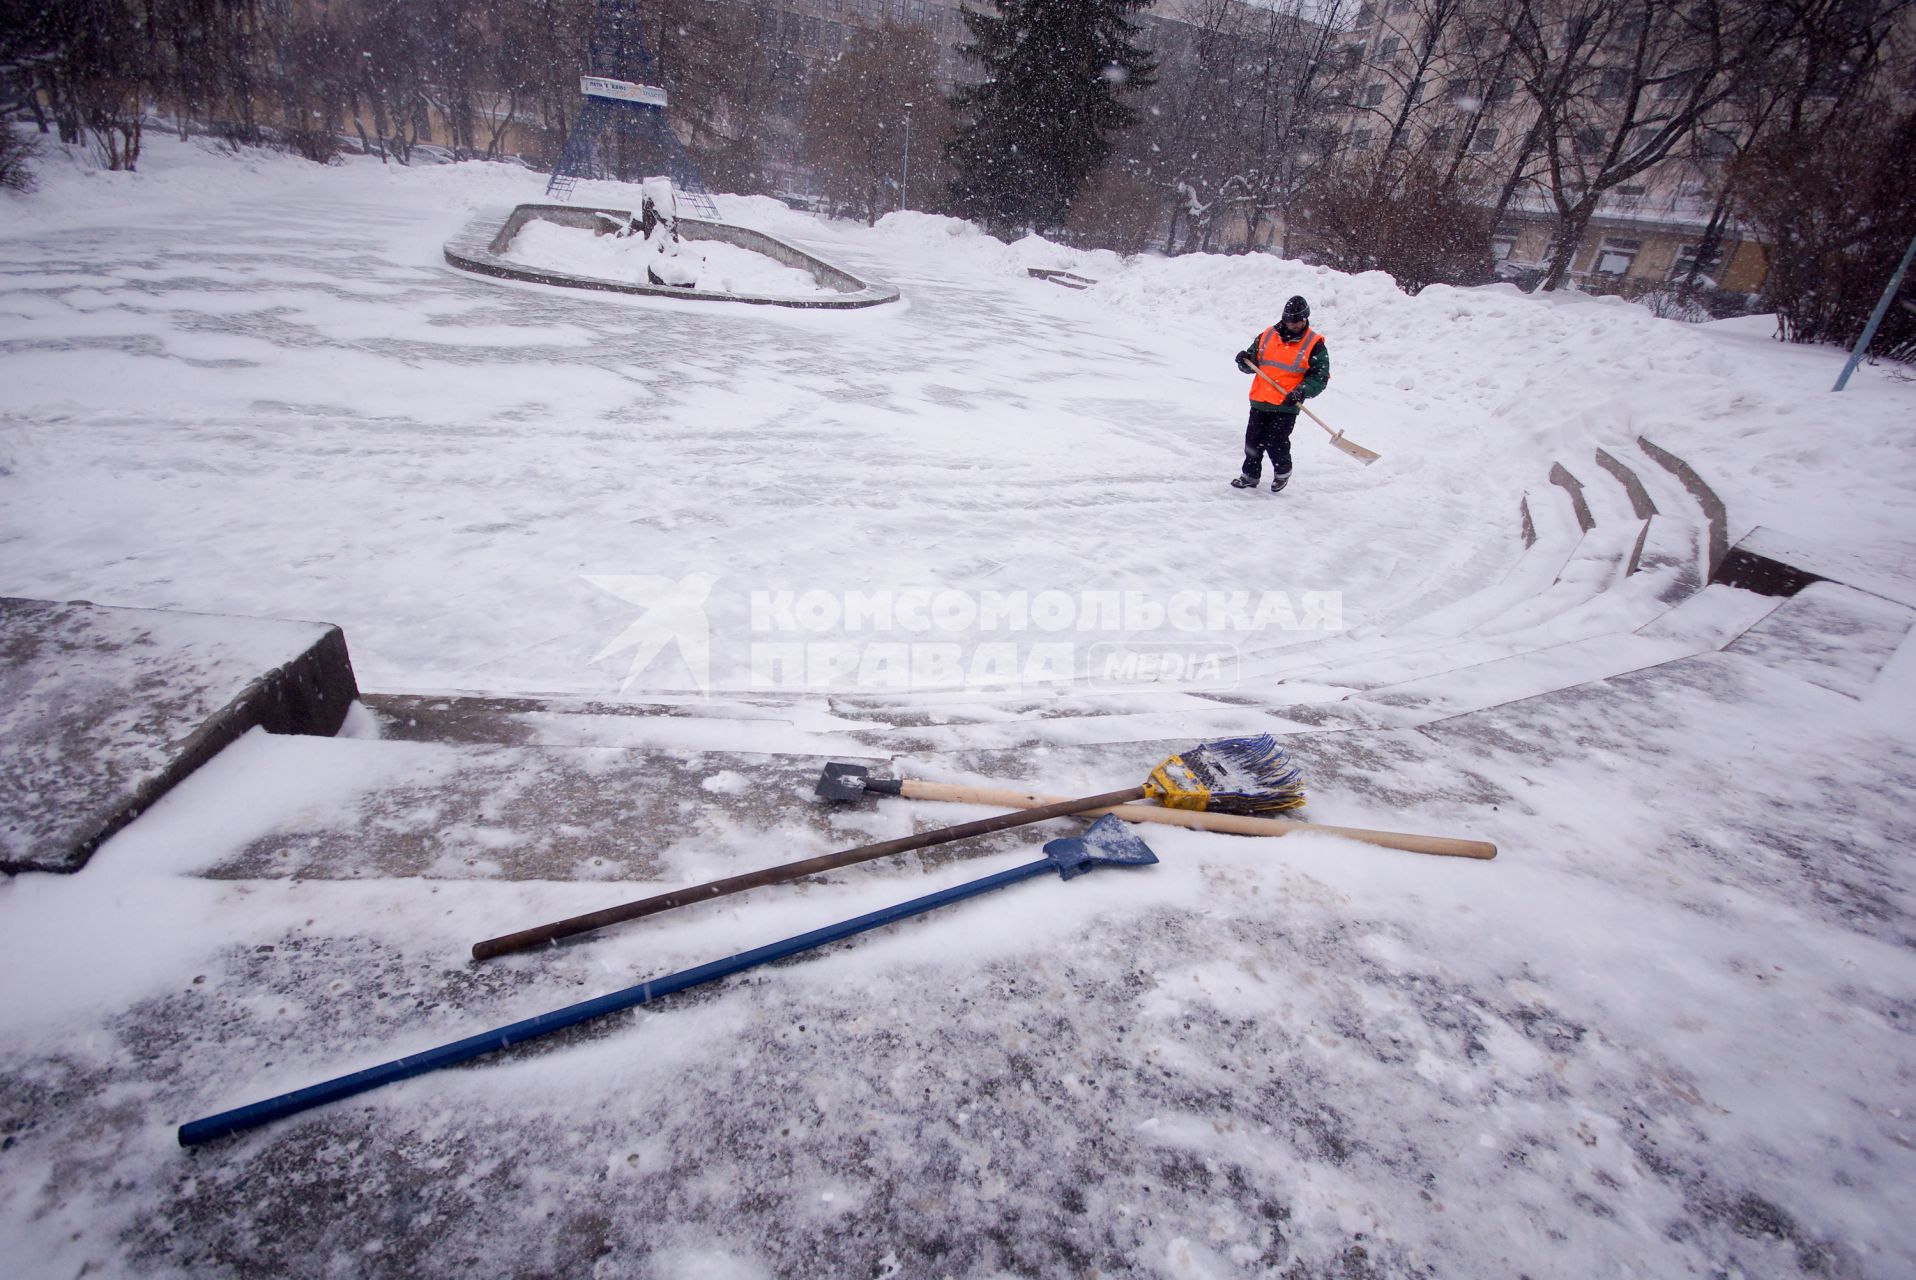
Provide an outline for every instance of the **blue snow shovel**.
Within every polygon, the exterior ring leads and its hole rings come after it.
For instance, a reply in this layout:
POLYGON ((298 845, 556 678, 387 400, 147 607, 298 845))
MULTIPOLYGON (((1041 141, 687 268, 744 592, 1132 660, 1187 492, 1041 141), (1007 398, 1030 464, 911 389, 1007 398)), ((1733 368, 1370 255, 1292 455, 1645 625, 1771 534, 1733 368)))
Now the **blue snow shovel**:
POLYGON ((180 1146, 193 1146, 377 1088, 527 1041, 757 966, 831 943, 1055 870, 1066 880, 1099 866, 1139 866, 1159 861, 1151 849, 1115 816, 1105 816, 1080 836, 1055 839, 1043 845, 1043 859, 884 909, 540 1015, 371 1068, 182 1125, 177 1133, 180 1146))

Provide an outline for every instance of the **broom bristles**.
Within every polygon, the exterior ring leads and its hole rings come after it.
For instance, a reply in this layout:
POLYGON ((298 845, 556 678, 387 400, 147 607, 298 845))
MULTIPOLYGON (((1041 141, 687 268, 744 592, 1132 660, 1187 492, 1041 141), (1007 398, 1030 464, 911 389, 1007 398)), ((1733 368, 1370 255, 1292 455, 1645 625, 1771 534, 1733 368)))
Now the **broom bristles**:
POLYGON ((1244 814, 1272 813, 1302 806, 1305 802, 1300 768, 1270 734, 1213 741, 1171 757, 1154 770, 1145 790, 1167 807, 1244 814))

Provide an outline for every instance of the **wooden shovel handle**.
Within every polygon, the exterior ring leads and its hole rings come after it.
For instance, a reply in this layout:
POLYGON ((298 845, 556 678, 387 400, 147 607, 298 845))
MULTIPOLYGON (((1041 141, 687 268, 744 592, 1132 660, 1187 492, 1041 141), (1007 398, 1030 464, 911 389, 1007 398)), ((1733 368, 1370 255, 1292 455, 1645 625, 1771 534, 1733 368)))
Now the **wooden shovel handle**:
MULTIPOLYGON (((1280 836, 1302 831, 1328 834, 1389 848, 1432 855, 1491 859, 1497 856, 1497 846, 1488 842, 1447 837, 1343 827, 1287 819, 1255 817, 1129 804, 1085 811, 1085 817, 1113 813, 1127 822, 1149 822, 1241 835, 1280 836)), ((969 803, 998 806, 1031 806, 1055 801, 1056 797, 1011 790, 908 780, 902 783, 901 793, 905 798, 969 803)))
POLYGON ((1080 799, 1051 798, 1037 806, 1024 806, 1017 811, 950 827, 945 827, 717 880, 515 932, 476 943, 471 950, 475 960, 484 960, 697 902, 769 884, 783 882, 895 853, 913 850, 1062 816, 1098 810, 1142 798, 1146 792, 1142 786, 1080 799))
MULTIPOLYGON (((1308 416, 1336 440, 1340 434, 1332 429, 1301 400, 1294 406, 1308 416)), ((1255 376, 1262 379, 1275 390, 1288 395, 1280 385, 1260 368, 1254 370, 1255 376)))

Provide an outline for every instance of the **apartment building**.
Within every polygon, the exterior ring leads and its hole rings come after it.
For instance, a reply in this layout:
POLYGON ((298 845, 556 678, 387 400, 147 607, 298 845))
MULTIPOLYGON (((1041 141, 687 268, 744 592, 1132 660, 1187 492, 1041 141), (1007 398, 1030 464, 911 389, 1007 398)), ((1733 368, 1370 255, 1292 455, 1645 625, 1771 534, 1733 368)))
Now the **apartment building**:
MULTIPOLYGON (((1379 0, 1358 6, 1344 43, 1349 91, 1345 144, 1356 153, 1381 145, 1395 123, 1408 120, 1415 135, 1400 142, 1439 154, 1462 148, 1486 200, 1506 198, 1491 246, 1501 274, 1511 279, 1533 279, 1544 269, 1559 217, 1545 185, 1534 172, 1506 195, 1503 187, 1519 169, 1536 170, 1540 156, 1523 154, 1537 110, 1517 88, 1514 67, 1485 56, 1486 30, 1466 15, 1433 38, 1429 28, 1432 6, 1417 0, 1379 0)), ((1603 196, 1571 264, 1571 280, 1590 291, 1636 294, 1688 276, 1715 224, 1716 253, 1707 275, 1727 294, 1750 294, 1760 287, 1767 272, 1767 255, 1746 229, 1718 206, 1723 164, 1733 149, 1706 128, 1693 147, 1673 155, 1603 196)), ((1599 97, 1609 91, 1607 76, 1597 87, 1599 97)))

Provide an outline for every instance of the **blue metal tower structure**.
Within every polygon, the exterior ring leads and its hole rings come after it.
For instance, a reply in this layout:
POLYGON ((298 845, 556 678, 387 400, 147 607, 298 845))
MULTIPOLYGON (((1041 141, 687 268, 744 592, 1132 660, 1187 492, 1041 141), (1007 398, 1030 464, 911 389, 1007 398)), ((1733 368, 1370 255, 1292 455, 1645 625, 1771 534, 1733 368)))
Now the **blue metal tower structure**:
POLYGON ((719 212, 692 159, 673 134, 664 117, 667 95, 641 28, 637 0, 598 0, 589 50, 589 72, 581 78, 582 103, 546 189, 547 195, 568 200, 578 178, 632 179, 664 174, 673 180, 682 210, 698 217, 719 220, 719 212))

